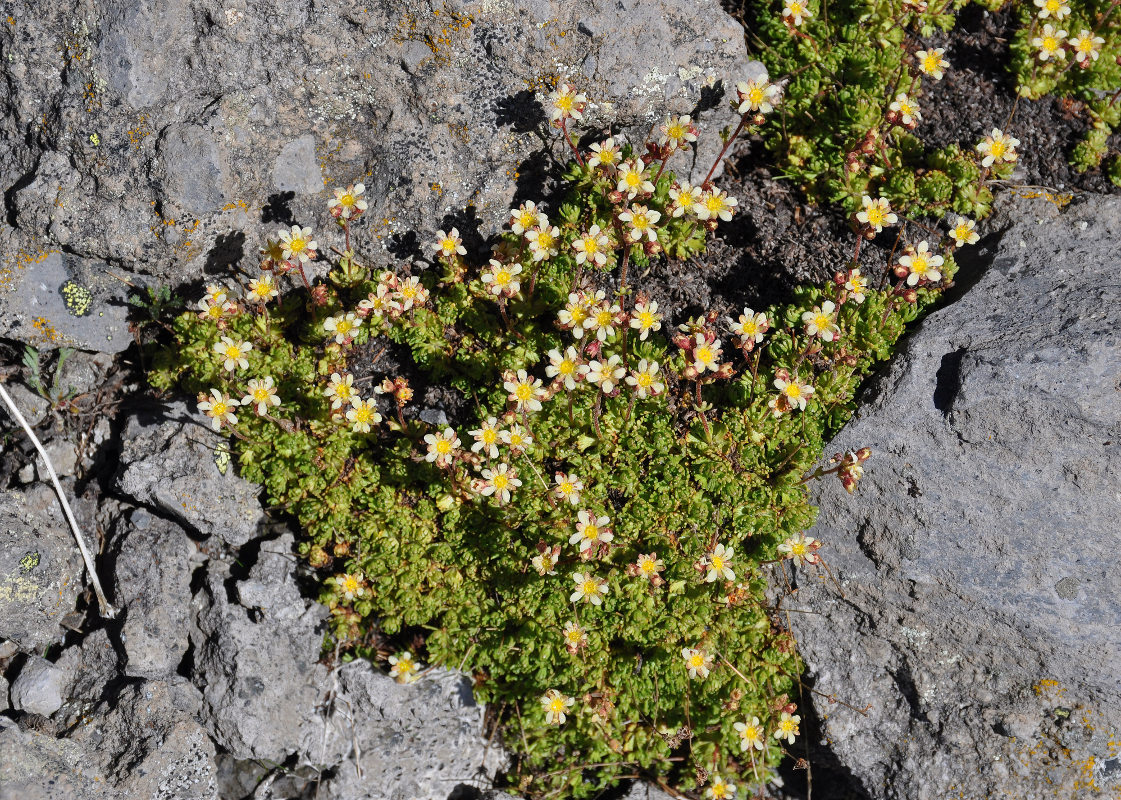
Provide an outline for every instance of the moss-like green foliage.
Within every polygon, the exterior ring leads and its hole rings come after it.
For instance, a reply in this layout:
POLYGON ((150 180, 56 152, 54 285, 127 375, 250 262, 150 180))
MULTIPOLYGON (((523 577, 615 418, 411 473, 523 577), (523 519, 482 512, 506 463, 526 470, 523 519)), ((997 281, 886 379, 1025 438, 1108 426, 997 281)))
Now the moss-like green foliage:
MULTIPOLYGON (((322 600, 333 610, 332 638, 353 654, 381 659, 374 630, 416 644, 391 656, 392 675, 409 680, 419 661, 461 668, 475 676, 477 695, 497 708, 519 759, 510 780, 520 793, 588 796, 620 774, 655 773, 680 786, 762 782, 798 732, 794 682, 801 668, 781 612, 764 597, 768 574, 780 589, 787 579, 785 560, 820 565, 819 543, 803 538, 814 519, 806 482, 828 475, 855 489, 867 452, 847 454, 815 468, 826 440, 850 417, 859 382, 955 270, 951 245, 907 246, 904 266, 863 276, 853 263, 826 287, 802 289, 790 304, 725 320, 711 312, 671 330, 652 301, 627 281, 659 258, 696 253, 720 218, 732 218, 732 201, 709 184, 692 190, 663 169, 674 150, 653 144, 646 156, 614 167, 579 153, 567 172, 570 196, 549 215, 523 205, 487 265, 469 264, 449 231, 433 267, 416 276, 368 270, 352 251, 340 251, 326 282, 308 285, 299 254, 309 254, 310 231, 294 228, 263 249, 265 270, 239 302, 221 286, 173 322, 175 345, 161 353, 152 381, 196 393, 215 427, 231 432, 241 475, 263 484, 269 505, 295 516, 306 535, 301 551, 325 578, 322 600), (427 385, 443 390, 450 422, 422 422, 414 395, 427 385), (305 278, 274 300, 278 272, 305 278), (758 725, 760 746, 744 747, 743 731, 758 725), (628 164, 637 175, 633 195, 625 189, 628 164)), ((927 176, 912 190, 939 198, 946 194, 951 168, 927 176)), ((335 208, 350 241, 349 218, 335 208)))

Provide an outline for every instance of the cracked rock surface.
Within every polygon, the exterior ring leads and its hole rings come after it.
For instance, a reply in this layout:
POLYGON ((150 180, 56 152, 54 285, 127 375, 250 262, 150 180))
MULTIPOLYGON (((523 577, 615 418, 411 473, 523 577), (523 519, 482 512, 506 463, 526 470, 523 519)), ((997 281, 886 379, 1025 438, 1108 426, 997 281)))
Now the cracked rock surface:
POLYGON ((796 606, 815 612, 790 617, 817 690, 869 709, 866 716, 814 699, 831 749, 874 798, 1035 797, 1046 783, 1049 796, 1087 796, 1091 780, 1104 792, 1116 791, 1121 773, 1115 745, 1121 713, 1121 571, 1115 524, 1121 508, 1121 336, 1118 325, 1121 289, 1114 273, 1121 236, 1121 200, 1092 196, 1061 211, 1045 200, 1014 200, 995 219, 1002 232, 991 246, 991 267, 960 281, 976 281, 961 298, 924 319, 869 391, 870 398, 826 453, 870 446, 874 452, 856 496, 849 498, 835 480, 816 486, 820 517, 811 535, 828 544, 823 552, 840 586, 812 572, 800 572, 796 606))

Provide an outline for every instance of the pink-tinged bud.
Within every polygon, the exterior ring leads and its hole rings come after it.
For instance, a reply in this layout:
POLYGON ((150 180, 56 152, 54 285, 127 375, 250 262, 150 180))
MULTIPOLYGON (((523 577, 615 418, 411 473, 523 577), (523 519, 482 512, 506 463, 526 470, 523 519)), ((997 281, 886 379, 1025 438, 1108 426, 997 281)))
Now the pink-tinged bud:
POLYGON ((325 306, 328 302, 328 287, 324 284, 319 284, 311 289, 311 299, 314 306, 325 306))
POLYGON ((715 379, 730 379, 734 374, 732 363, 728 362, 721 365, 715 374, 715 379))
POLYGON ((715 232, 718 226, 718 220, 714 218, 709 219, 704 221, 704 226, 709 233, 715 232))
POLYGON ((649 257, 655 256, 662 252, 663 248, 659 241, 648 242, 644 243, 644 252, 649 257))
POLYGON ((909 274, 909 269, 901 265, 897 265, 893 268, 893 272, 896 277, 901 279, 906 278, 909 274))
POLYGON ((900 125, 900 116, 897 111, 889 110, 885 115, 885 121, 890 125, 900 125))
POLYGON ((908 303, 913 304, 917 301, 917 290, 913 288, 907 288, 902 294, 903 299, 908 303))
POLYGON ((856 451, 856 457, 859 462, 864 462, 871 456, 872 452, 871 448, 867 447, 863 447, 856 451))
POLYGON ((764 115, 760 113, 756 113, 752 121, 754 125, 759 126, 763 125, 765 123, 766 119, 764 115))
POLYGON ((698 377, 698 373, 695 367, 691 364, 686 366, 682 372, 683 378, 687 380, 694 380, 698 377))
POLYGON ((623 194, 615 189, 614 191, 609 192, 608 196, 609 202, 614 205, 621 205, 624 200, 623 194))
POLYGON ((844 364, 849 367, 854 367, 858 364, 859 360, 858 356, 854 354, 846 354, 842 359, 844 364))
POLYGON ((682 334, 675 334, 672 340, 675 345, 681 349, 687 351, 691 350, 696 340, 682 334))
POLYGON ((602 342, 597 339, 593 339, 584 349, 584 354, 590 358, 597 358, 599 355, 602 348, 602 342))
POLYGON ((836 271, 833 276, 833 280, 835 284, 839 286, 843 286, 847 281, 847 277, 845 273, 841 271, 836 271))

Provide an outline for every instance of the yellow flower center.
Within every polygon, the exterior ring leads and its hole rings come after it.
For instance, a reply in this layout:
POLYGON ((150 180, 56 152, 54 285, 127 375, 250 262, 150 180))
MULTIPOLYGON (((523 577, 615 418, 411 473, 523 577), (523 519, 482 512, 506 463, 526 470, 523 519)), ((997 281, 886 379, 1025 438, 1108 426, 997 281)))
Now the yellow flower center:
POLYGON ((930 73, 936 72, 940 67, 940 57, 935 54, 928 54, 923 61, 923 68, 925 72, 930 73))
POLYGON ((909 102, 904 101, 900 103, 900 112, 905 116, 913 116, 913 111, 912 107, 909 102))
POLYGON ((241 357, 241 352, 240 348, 236 345, 231 345, 226 347, 225 354, 228 359, 237 359, 241 357))
POLYGON ((927 257, 920 255, 916 255, 912 257, 911 268, 912 272, 919 274, 923 274, 927 272, 929 267, 927 257))
POLYGON ((513 432, 510 436, 509 444, 513 447, 520 447, 524 443, 524 439, 521 435, 513 432))
POLYGON ((578 630, 571 630, 566 632, 566 639, 569 643, 573 644, 577 644, 581 641, 582 637, 582 632, 578 630))
POLYGON ((406 299, 414 299, 417 294, 417 287, 410 283, 404 283, 399 289, 401 296, 406 299))
POLYGON ((595 238, 591 237, 583 239, 583 246, 586 253, 593 256, 598 250, 598 244, 595 238))
POLYGON ((446 439, 441 439, 437 441, 435 449, 438 454, 443 455, 448 455, 451 451, 451 442, 446 439))
POLYGON ((873 205, 868 207, 867 211, 868 223, 874 227, 882 226, 885 218, 885 214, 882 208, 878 205, 873 205))
POLYGON ((494 476, 493 480, 493 484, 497 490, 505 490, 509 485, 509 479, 507 475, 503 473, 499 473, 494 476))
POLYGON ((702 667, 704 664, 704 659, 702 655, 696 653, 691 655, 689 661, 689 666, 696 669, 702 667))
POLYGON ((352 391, 350 386, 344 383, 336 384, 335 391, 335 395, 341 399, 349 399, 352 395, 352 391))
POLYGON ((695 350, 695 356, 697 360, 704 364, 712 363, 713 359, 713 353, 711 348, 707 346, 701 346, 695 350))
POLYGON ((650 559, 644 559, 641 564, 641 570, 643 573, 648 575, 656 572, 656 562, 650 559))
POLYGON ((336 330, 338 334, 345 335, 355 326, 347 319, 342 319, 336 323, 336 330))
POLYGON ((550 249, 554 243, 554 238, 551 233, 544 231, 540 231, 537 237, 537 244, 540 249, 550 249))
POLYGON ((642 181, 641 175, 638 172, 630 171, 625 175, 625 180, 628 186, 633 188, 639 186, 642 181))
POLYGON ((637 378, 637 385, 641 388, 646 389, 650 388, 653 382, 653 379, 651 375, 647 373, 640 373, 637 378))
POLYGON ((758 327, 752 319, 742 325, 742 328, 744 335, 750 337, 756 335, 758 327))
POLYGON ((498 437, 496 431, 492 429, 485 429, 482 434, 482 440, 484 444, 490 445, 496 442, 498 437))
POLYGON ((569 376, 575 374, 576 370, 576 364, 572 361, 565 358, 558 367, 558 373, 565 376, 569 376))
POLYGON ((271 394, 270 391, 264 388, 258 388, 253 391, 253 397, 256 402, 267 402, 271 394))
POLYGON ((562 494, 567 495, 571 494, 574 490, 574 485, 569 481, 564 481, 560 484, 559 488, 562 494))
POLYGON ((650 328, 654 325, 655 321, 654 315, 649 311, 640 313, 638 319, 642 328, 650 328))
POLYGON ((1058 48, 1058 42, 1056 38, 1052 36, 1043 37, 1042 49, 1050 53, 1056 51, 1058 48))
POLYGON ((1060 8, 1061 4, 1060 0, 1047 0, 1045 7, 1048 12, 1053 13, 1057 12, 1060 8))
POLYGON ((815 325, 820 331, 830 326, 830 319, 823 314, 816 315, 813 321, 815 325))
POLYGON ((518 400, 524 402, 528 400, 532 397, 533 391, 529 385, 524 383, 518 385, 515 393, 518 400))
POLYGON ((632 224, 635 229, 642 230, 648 228, 650 224, 649 220, 645 214, 635 214, 632 219, 632 224))
POLYGON ((762 103, 765 96, 763 90, 757 86, 752 86, 747 93, 747 98, 750 103, 754 105, 758 105, 762 103))
POLYGON ((718 571, 722 571, 724 567, 724 559, 718 556, 713 556, 711 560, 711 564, 714 569, 718 571))
POLYGON ((1094 49, 1094 45, 1093 40, 1089 37, 1083 37, 1078 41, 1077 46, 1078 51, 1082 53, 1091 53, 1094 49))
POLYGON ((353 207, 356 203, 356 197, 350 193, 346 193, 339 198, 339 202, 341 206, 348 207, 353 207))
POLYGON ((613 316, 610 311, 602 310, 597 312, 595 318, 596 323, 601 327, 606 327, 610 325, 613 319, 613 316))
POLYGON ((305 248, 307 243, 304 239, 298 237, 290 239, 289 248, 293 253, 301 253, 305 248))
POLYGON ((209 306, 206 312, 207 315, 213 318, 217 318, 221 316, 222 312, 221 307, 216 304, 209 306))
POLYGON ((994 139, 990 146, 990 153, 995 159, 999 159, 1005 154, 1006 146, 1002 140, 994 139))
POLYGON ((563 111, 570 111, 573 106, 573 97, 568 95, 561 95, 556 100, 555 104, 557 108, 563 111))
POLYGON ((728 792, 725 784, 721 783, 716 783, 711 786, 712 797, 716 800, 722 800, 728 796, 728 792))
POLYGON ((784 390, 787 396, 792 399, 797 399, 801 397, 802 393, 800 385, 796 382, 792 382, 784 390))
POLYGON ((794 542, 791 547, 791 553, 796 556, 801 556, 805 555, 806 551, 806 547, 805 543, 801 542, 794 542))
POLYGON ((599 535, 599 531, 597 526, 593 524, 589 524, 584 527, 583 535, 586 540, 593 541, 597 539, 599 535))
POLYGON ((527 211, 521 213, 518 220, 521 227, 526 228, 531 227, 536 219, 534 215, 527 211))
POLYGON ((501 270, 494 276, 494 282, 500 286, 504 286, 508 284, 512 277, 509 271, 505 270, 501 270))
POLYGON ((364 405, 355 407, 355 422, 362 423, 369 423, 372 419, 372 413, 370 409, 364 405))
POLYGON ((212 412, 214 417, 220 417, 226 414, 229 408, 227 404, 221 401, 215 401, 212 406, 212 412))
POLYGON ((583 594, 588 595, 592 595, 597 594, 598 584, 593 580, 586 580, 581 587, 583 594))
POLYGON ((614 163, 615 159, 615 152, 611 149, 604 149, 599 151, 599 159, 601 163, 608 164, 614 163))
POLYGON ((357 591, 359 587, 358 581, 352 576, 347 576, 344 578, 343 585, 344 591, 348 593, 353 593, 357 591))
POLYGON ((800 16, 803 10, 803 8, 800 3, 795 2, 791 2, 789 6, 790 10, 792 16, 800 16))
POLYGON ((711 212, 718 212, 724 209, 724 203, 723 199, 715 195, 711 195, 705 201, 705 207, 711 212))
POLYGON ((574 307, 569 311, 573 323, 580 324, 587 319, 588 315, 584 309, 580 307, 574 307))
POLYGON ((792 720, 787 719, 780 722, 780 727, 782 731, 788 733, 794 731, 795 725, 792 720))
POLYGON ((742 738, 751 741, 756 740, 760 738, 760 733, 759 729, 753 726, 747 726, 742 733, 742 738))
POLYGON ((456 251, 457 244, 454 239, 446 238, 441 242, 441 246, 444 252, 449 253, 449 254, 456 251))
POLYGON ((863 277, 853 277, 850 281, 853 293, 864 293, 866 286, 863 277))

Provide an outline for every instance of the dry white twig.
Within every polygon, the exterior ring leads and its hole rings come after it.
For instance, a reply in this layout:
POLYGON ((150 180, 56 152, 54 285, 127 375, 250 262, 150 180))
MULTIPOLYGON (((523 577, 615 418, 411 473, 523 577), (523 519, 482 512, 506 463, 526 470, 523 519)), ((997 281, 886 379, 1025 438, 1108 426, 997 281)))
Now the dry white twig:
POLYGON ((39 440, 14 402, 0 380, 0 394, 14 419, 21 425, 46 465, 47 470, 81 552, 99 604, 100 615, 104 618, 114 618, 118 612, 107 600, 97 575, 93 559, 86 545, 79 527, 52 464, 39 440))

